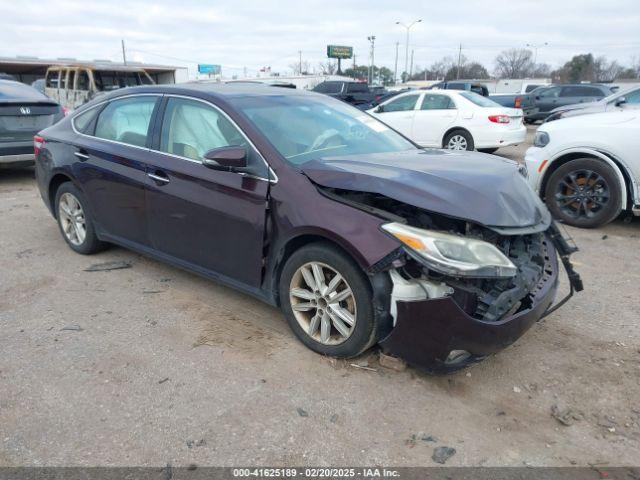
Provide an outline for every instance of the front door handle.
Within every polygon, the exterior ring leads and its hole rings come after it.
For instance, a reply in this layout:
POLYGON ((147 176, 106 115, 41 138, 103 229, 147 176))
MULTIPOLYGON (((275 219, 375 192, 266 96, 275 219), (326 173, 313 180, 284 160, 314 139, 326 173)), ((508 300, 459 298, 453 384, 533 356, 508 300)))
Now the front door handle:
POLYGON ((89 159, 89 155, 83 150, 78 151, 74 152, 74 155, 81 161, 85 161, 89 159))
POLYGON ((164 174, 161 172, 156 171, 155 173, 147 173, 147 176, 157 182, 157 183, 166 184, 170 182, 169 178, 164 174))

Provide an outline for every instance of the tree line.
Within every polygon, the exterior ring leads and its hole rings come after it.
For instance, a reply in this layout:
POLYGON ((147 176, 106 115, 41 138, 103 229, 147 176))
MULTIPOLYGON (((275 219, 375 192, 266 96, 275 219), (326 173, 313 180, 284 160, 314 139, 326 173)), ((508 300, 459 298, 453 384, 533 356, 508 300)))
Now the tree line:
MULTIPOLYGON (((416 66, 411 74, 404 72, 399 74, 400 80, 435 80, 474 79, 505 78, 517 79, 528 78, 548 78, 557 83, 602 82, 611 82, 623 79, 640 79, 640 56, 633 57, 628 64, 624 65, 615 60, 610 60, 603 56, 595 56, 591 53, 575 55, 559 68, 553 69, 548 63, 536 63, 532 50, 521 48, 515 48, 501 51, 495 58, 492 73, 482 64, 463 55, 457 58, 447 55, 427 68, 416 66)), ((386 67, 373 66, 373 76, 375 83, 394 84, 394 72, 386 67)), ((358 65, 345 68, 342 73, 347 76, 359 79, 367 79, 369 74, 369 65, 358 65)), ((325 74, 337 74, 337 62, 328 60, 319 64, 317 72, 325 74)), ((296 74, 310 73, 311 67, 308 62, 302 62, 302 73, 298 63, 290 66, 296 74)))

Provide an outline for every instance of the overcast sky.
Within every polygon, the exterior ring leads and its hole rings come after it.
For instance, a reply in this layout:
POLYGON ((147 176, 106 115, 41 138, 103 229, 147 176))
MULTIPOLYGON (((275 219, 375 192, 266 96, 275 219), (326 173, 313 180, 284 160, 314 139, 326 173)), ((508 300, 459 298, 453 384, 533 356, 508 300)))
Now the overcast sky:
POLYGON ((399 72, 404 64, 405 30, 394 22, 410 23, 418 18, 423 20, 411 29, 410 48, 415 51, 414 66, 427 66, 447 55, 456 56, 459 43, 468 59, 480 61, 492 71, 494 58, 503 49, 547 42, 538 52, 538 61, 557 66, 574 54, 590 52, 629 64, 633 55, 640 57, 640 0, 456 0, 423 2, 394 0, 282 0, 278 2, 256 1, 168 1, 134 0, 127 2, 112 0, 0 0, 0 56, 32 55, 47 58, 64 57, 121 60, 120 39, 125 39, 128 59, 189 67, 193 77, 196 63, 222 64, 224 74, 241 74, 245 66, 251 74, 264 65, 286 75, 290 64, 298 61, 298 50, 313 67, 325 60, 326 44, 353 45, 358 63, 368 63, 369 48, 367 36, 376 35, 375 62, 394 68, 396 42, 400 42, 399 72))

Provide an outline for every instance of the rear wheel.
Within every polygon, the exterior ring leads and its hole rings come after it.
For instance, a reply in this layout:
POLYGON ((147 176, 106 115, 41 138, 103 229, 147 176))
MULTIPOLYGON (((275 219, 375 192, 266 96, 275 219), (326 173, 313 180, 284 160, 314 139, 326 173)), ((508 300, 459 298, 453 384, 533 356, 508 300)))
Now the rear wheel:
POLYGON ((104 248, 104 244, 97 238, 84 196, 81 191, 70 182, 65 182, 58 189, 55 196, 55 208, 58 224, 63 237, 71 249, 82 254, 90 254, 98 252, 104 248))
POLYGON ((467 132, 463 130, 456 130, 449 133, 444 139, 443 144, 443 148, 453 150, 461 151, 465 150, 470 151, 474 150, 474 142, 472 136, 467 132))
POLYGON ((323 243, 316 243, 305 246, 293 253, 284 266, 280 281, 281 306, 288 322, 296 336, 309 348, 321 354, 342 358, 347 358, 359 355, 370 347, 378 340, 377 336, 379 329, 378 321, 374 313, 370 284, 363 272, 346 254, 331 245, 323 243))
POLYGON ((546 203, 553 216, 570 225, 586 228, 594 228, 605 224, 616 218, 620 214, 621 208, 620 203, 621 187, 620 182, 613 169, 602 161, 590 158, 570 160, 561 166, 551 174, 545 189, 545 197, 546 203))

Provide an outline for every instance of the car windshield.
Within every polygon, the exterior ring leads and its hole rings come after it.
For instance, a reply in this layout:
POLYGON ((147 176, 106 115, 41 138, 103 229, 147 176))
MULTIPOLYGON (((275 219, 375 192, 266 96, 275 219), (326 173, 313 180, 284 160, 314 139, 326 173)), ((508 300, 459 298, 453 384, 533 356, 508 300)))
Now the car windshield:
POLYGON ((603 103, 607 103, 612 102, 618 99, 640 91, 640 89, 632 87, 628 87, 623 90, 617 90, 613 93, 600 100, 603 103))
POLYGON ((338 100, 318 95, 267 95, 263 96, 247 96, 230 99, 231 103, 243 113, 274 146, 285 159, 296 166, 310 161, 320 159, 324 156, 365 154, 387 152, 394 152, 415 149, 414 145, 389 127, 365 113, 338 100))
POLYGON ((486 108, 490 108, 501 107, 503 106, 494 101, 473 92, 465 92, 460 93, 461 96, 475 104, 481 107, 486 108))

